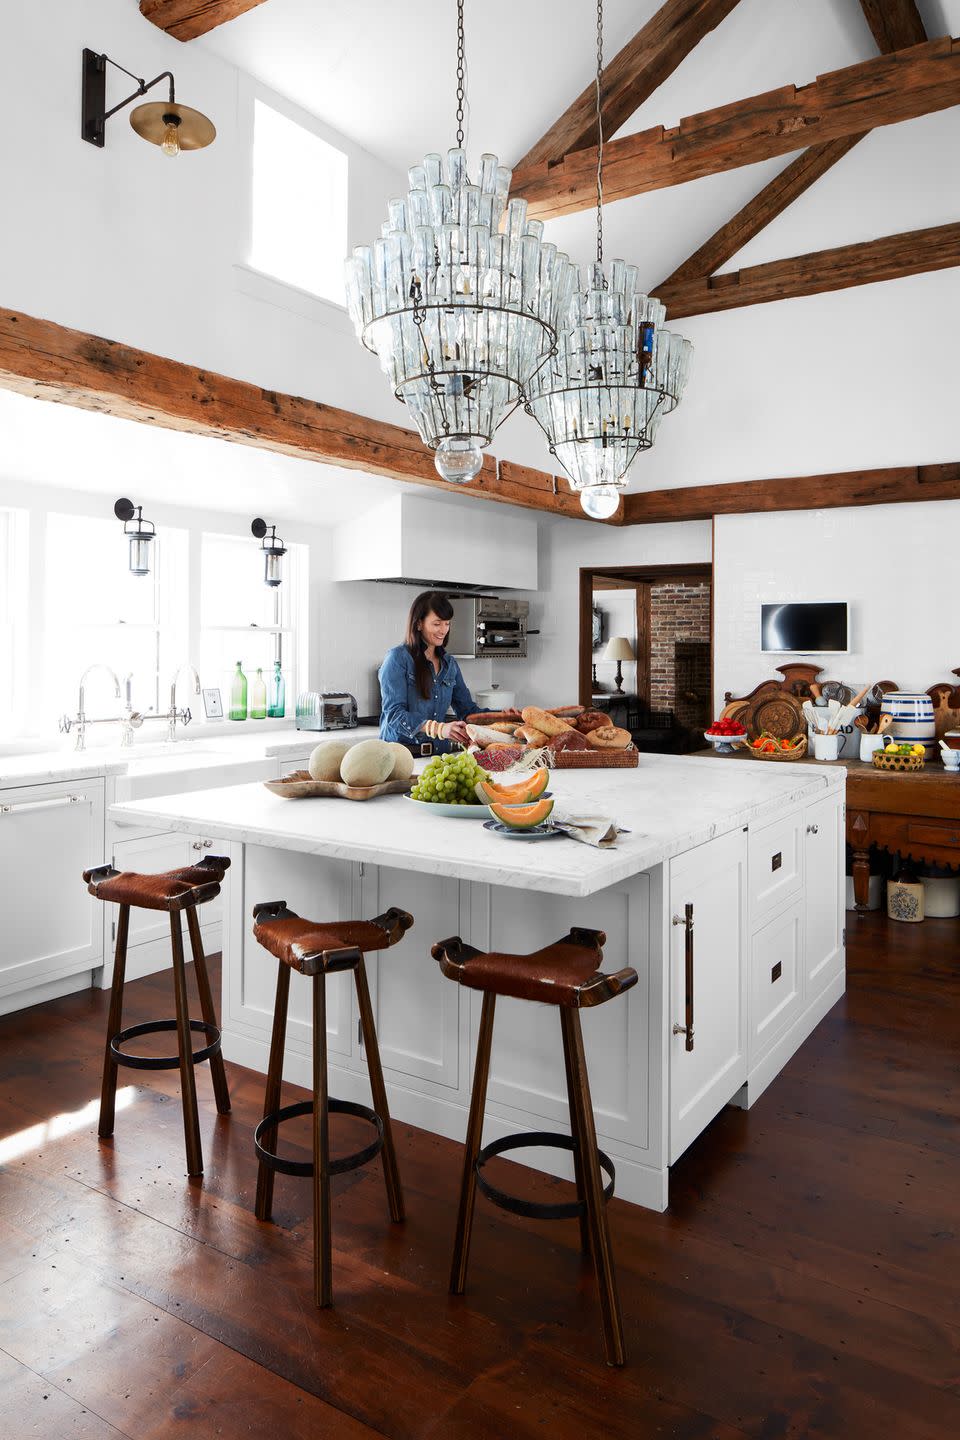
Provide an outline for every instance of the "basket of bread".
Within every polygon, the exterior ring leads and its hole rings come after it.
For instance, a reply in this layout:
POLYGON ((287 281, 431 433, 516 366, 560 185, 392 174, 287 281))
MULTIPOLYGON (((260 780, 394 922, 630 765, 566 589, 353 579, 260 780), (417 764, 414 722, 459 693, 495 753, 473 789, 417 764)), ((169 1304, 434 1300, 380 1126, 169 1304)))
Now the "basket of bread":
POLYGON ((529 705, 521 711, 507 711, 469 716, 466 723, 471 742, 482 749, 481 763, 485 769, 494 771, 509 768, 525 756, 540 752, 543 763, 558 769, 607 768, 631 768, 638 764, 639 757, 628 730, 612 725, 608 715, 576 706, 548 709, 529 705))

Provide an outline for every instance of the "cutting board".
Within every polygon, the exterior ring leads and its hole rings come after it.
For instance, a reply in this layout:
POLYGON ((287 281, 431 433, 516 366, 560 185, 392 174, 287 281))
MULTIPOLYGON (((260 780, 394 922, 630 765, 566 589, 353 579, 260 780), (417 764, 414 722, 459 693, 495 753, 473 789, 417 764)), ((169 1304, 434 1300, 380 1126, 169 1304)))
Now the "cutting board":
POLYGON ((778 690, 764 693, 749 703, 744 712, 738 717, 745 726, 750 739, 755 741, 763 732, 781 739, 792 739, 801 734, 806 734, 807 727, 800 701, 789 692, 778 690))

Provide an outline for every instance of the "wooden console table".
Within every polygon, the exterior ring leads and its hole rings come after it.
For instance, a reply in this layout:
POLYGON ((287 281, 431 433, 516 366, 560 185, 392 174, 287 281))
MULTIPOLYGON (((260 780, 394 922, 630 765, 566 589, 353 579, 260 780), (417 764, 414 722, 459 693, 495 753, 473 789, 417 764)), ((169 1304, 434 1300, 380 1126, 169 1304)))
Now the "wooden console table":
MULTIPOLYGON (((854 895, 858 911, 867 909, 869 877, 869 848, 874 845, 889 852, 898 852, 918 862, 960 868, 960 774, 946 772, 936 759, 917 772, 900 773, 879 771, 871 764, 854 759, 823 763, 807 757, 794 763, 804 765, 843 766, 847 772, 846 805, 846 837, 853 850, 854 895)), ((745 751, 740 750, 731 756, 715 756, 720 761, 751 759, 745 751)), ((774 766, 781 762, 756 761, 774 766)))

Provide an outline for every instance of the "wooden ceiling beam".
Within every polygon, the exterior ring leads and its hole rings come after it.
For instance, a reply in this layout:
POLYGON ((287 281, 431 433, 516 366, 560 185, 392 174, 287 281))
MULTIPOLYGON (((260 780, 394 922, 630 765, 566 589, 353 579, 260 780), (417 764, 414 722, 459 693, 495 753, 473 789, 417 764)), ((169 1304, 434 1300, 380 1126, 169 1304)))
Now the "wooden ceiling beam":
POLYGON ((140 0, 139 6, 141 14, 159 28, 180 41, 188 41, 208 33, 219 26, 249 11, 259 5, 264 0, 140 0))
POLYGON ((860 0, 861 7, 880 52, 885 53, 923 43, 927 39, 926 31, 915 0, 860 0))
POLYGON ((820 251, 660 287, 655 294, 666 306, 669 318, 717 312, 750 305, 822 293, 960 265, 960 222, 952 223, 820 251))
MULTIPOLYGON (((735 6, 739 0, 668 0, 603 70, 601 85, 601 111, 605 136, 613 135, 669 76, 705 35, 717 26, 735 6)), ((518 169, 560 161, 565 154, 597 144, 595 83, 591 83, 518 163, 518 169)))
MULTIPOLYGON (((604 195, 608 202, 728 170, 801 149, 944 109, 960 102, 960 40, 945 37, 825 74, 800 89, 790 86, 685 118, 673 129, 656 128, 610 141, 604 148, 604 195)), ((595 203, 597 151, 594 147, 572 153, 555 165, 541 164, 514 172, 512 194, 527 198, 531 217, 548 218, 587 209, 595 203)))
POLYGON ((736 214, 651 292, 659 298, 663 290, 681 282, 698 280, 708 276, 736 254, 863 138, 861 133, 810 147, 789 164, 736 214))
POLYGON ((684 487, 625 495, 623 506, 625 524, 634 525, 710 519, 718 515, 831 508, 952 499, 960 499, 960 461, 937 464, 880 468, 807 476, 684 487))
MULTIPOLYGON (((437 475, 432 456, 415 432, 331 406, 272 391, 17 312, 0 310, 0 386, 26 395, 196 435, 221 439, 320 463, 364 471, 449 492, 451 486, 437 475)), ((585 518, 577 496, 549 473, 486 456, 478 478, 456 488, 462 494, 580 520, 585 518)), ((622 512, 606 523, 622 524, 622 512)))
MULTIPOLYGON (((865 137, 863 132, 812 147, 803 152, 754 197, 728 222, 719 229, 667 278, 665 285, 711 274, 736 254, 865 137)), ((913 0, 904 0, 905 16, 899 24, 872 27, 879 50, 884 53, 926 42, 927 35, 913 0)), ((887 7, 884 14, 892 13, 892 7, 887 7)))

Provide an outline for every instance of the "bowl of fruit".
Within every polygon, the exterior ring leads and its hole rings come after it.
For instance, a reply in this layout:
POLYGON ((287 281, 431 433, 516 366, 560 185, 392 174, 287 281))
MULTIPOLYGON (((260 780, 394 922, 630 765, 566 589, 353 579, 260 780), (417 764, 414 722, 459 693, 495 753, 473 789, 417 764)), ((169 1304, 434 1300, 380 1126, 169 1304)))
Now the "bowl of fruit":
POLYGON ((744 742, 747 733, 743 724, 738 720, 727 718, 722 718, 715 721, 704 733, 705 738, 715 749, 717 754, 731 754, 736 747, 744 742))
POLYGON ((926 752, 923 744, 909 742, 895 742, 888 745, 884 749, 874 751, 871 762, 875 768, 886 771, 918 771, 922 769, 926 752))

